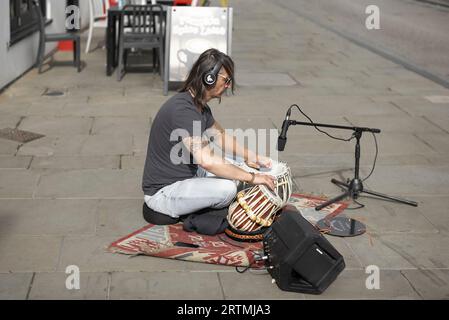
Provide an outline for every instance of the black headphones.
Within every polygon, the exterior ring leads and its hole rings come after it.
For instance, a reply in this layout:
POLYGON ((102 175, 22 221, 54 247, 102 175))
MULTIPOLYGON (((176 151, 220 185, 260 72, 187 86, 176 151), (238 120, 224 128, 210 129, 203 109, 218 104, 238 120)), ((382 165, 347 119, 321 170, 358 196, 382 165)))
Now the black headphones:
POLYGON ((218 59, 218 60, 214 66, 213 67, 213 68, 205 72, 202 79, 203 79, 203 83, 207 86, 214 86, 217 80, 218 73, 220 70, 222 66, 222 64, 221 59, 218 59))

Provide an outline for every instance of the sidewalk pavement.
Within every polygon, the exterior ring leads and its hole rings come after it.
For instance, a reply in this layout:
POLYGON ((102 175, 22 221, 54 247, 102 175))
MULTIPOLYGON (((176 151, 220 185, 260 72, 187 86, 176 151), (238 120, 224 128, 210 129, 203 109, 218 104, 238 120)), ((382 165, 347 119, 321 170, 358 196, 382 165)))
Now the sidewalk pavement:
MULTIPOLYGON (((234 1, 234 22, 232 55, 236 62, 238 89, 235 96, 224 97, 221 104, 211 103, 215 118, 226 128, 279 128, 288 107, 296 102, 315 122, 379 128, 383 132, 378 135, 379 153, 375 170, 364 186, 375 191, 419 201, 418 208, 367 197, 358 198, 365 208, 344 213, 367 224, 368 233, 352 238, 326 237, 345 258, 346 268, 329 288, 320 296, 280 291, 268 275, 249 272, 240 274, 230 267, 139 256, 134 258, 105 252, 105 248, 113 241, 145 225, 141 212, 142 199, 141 178, 151 120, 167 97, 162 95, 162 82, 157 75, 146 73, 127 73, 121 82, 105 75, 105 51, 100 48, 81 58, 88 64, 80 74, 73 67, 55 67, 40 76, 33 69, 0 95, 0 128, 10 127, 45 134, 43 138, 23 144, 0 138, 0 299, 433 299, 449 298, 449 138, 449 90, 434 83, 325 30, 278 6, 276 0, 234 1), (70 265, 79 266, 81 273, 81 290, 67 290, 65 269, 70 265), (372 265, 380 267, 380 289, 366 289, 366 267, 372 265), (50 90, 61 90, 64 94, 53 98, 42 94, 50 90)), ((354 144, 330 139, 312 127, 296 126, 289 129, 287 147, 279 156, 291 166, 297 192, 331 196, 339 194, 340 190, 330 182, 331 178, 344 179, 353 177, 354 144)), ((370 173, 375 151, 372 135, 366 134, 361 139, 361 177, 370 173)), ((327 130, 341 137, 349 137, 350 131, 327 130)), ((56 60, 70 59, 70 53, 57 53, 56 60)), ((307 121, 299 112, 293 110, 292 119, 307 121)))

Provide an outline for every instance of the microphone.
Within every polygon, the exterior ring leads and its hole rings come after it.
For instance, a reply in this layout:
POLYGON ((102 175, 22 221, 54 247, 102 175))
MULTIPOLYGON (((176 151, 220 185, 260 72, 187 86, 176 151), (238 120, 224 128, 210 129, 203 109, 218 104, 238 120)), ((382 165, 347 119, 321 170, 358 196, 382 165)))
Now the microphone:
POLYGON ((281 133, 278 138, 277 150, 279 151, 283 151, 284 150, 287 139, 286 133, 290 124, 289 122, 289 118, 291 113, 291 109, 289 109, 286 114, 286 117, 284 121, 283 121, 281 133))

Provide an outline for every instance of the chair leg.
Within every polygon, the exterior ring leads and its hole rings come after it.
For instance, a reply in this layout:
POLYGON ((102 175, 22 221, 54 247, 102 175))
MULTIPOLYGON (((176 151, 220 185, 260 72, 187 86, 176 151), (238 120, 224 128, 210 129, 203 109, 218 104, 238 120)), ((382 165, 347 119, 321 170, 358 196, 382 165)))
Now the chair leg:
POLYGON ((37 72, 42 73, 42 68, 44 64, 44 60, 45 50, 41 50, 41 52, 39 54, 39 71, 37 72))
POLYGON ((153 48, 152 52, 153 51, 152 57, 153 55, 153 73, 156 73, 156 63, 157 59, 156 61, 157 56, 156 58, 157 53, 156 48, 153 48))
POLYGON ((75 62, 77 67, 77 71, 80 72, 81 72, 81 60, 80 56, 81 52, 81 48, 80 39, 79 39, 75 41, 75 62))
POLYGON ((38 63, 38 72, 39 74, 42 73, 42 69, 44 60, 45 50, 45 43, 44 43, 40 46, 39 50, 38 57, 37 65, 38 63))
POLYGON ((128 59, 129 50, 128 49, 124 49, 123 60, 123 73, 127 72, 126 71, 126 70, 128 59))
POLYGON ((73 64, 76 68, 77 64, 77 42, 75 39, 73 42, 73 64))
POLYGON ((86 52, 86 54, 90 52, 89 51, 92 39, 93 32, 93 28, 92 23, 89 28, 88 38, 86 46, 85 54, 86 52))
POLYGON ((161 45, 159 48, 159 69, 160 75, 162 78, 163 74, 163 60, 164 58, 163 53, 163 49, 161 45))
POLYGON ((119 49, 119 57, 117 71, 117 80, 120 81, 121 81, 122 77, 122 73, 124 54, 124 49, 122 44, 120 44, 119 49))

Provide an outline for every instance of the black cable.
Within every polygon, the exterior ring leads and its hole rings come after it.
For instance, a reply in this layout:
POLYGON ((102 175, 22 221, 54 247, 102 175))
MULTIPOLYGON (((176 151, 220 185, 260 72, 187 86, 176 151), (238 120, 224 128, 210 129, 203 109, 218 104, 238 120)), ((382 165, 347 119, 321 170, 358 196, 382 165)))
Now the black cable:
POLYGON ((365 207, 365 205, 361 203, 354 199, 352 199, 353 201, 354 202, 360 206, 356 207, 351 207, 353 208, 347 207, 346 210, 355 210, 365 207))
MULTIPOLYGON (((260 253, 252 250, 248 250, 253 254, 254 260, 255 261, 257 261, 264 260, 263 255, 260 253)), ((238 273, 244 273, 250 269, 252 269, 251 265, 251 262, 250 264, 242 269, 239 269, 239 266, 236 266, 235 268, 238 273)), ((253 268, 253 269, 258 270, 265 269, 263 268, 253 268)))
POLYGON ((289 110, 291 110, 292 107, 296 106, 299 111, 309 120, 309 122, 313 124, 315 129, 322 133, 323 133, 332 138, 337 140, 344 141, 348 141, 352 140, 355 136, 355 133, 352 134, 350 138, 346 139, 333 136, 325 131, 318 128, 315 124, 312 119, 303 112, 298 105, 294 104, 290 106, 289 110))
POLYGON ((376 163, 378 154, 378 145, 376 135, 372 132, 371 132, 374 138, 376 150, 373 165, 371 171, 368 175, 369 176, 365 177, 362 181, 363 182, 369 178, 373 172, 375 168, 376 163))
POLYGON ((239 270, 239 268, 237 265, 235 268, 238 273, 243 273, 249 270, 250 268, 250 266, 245 267, 243 270, 239 270))

